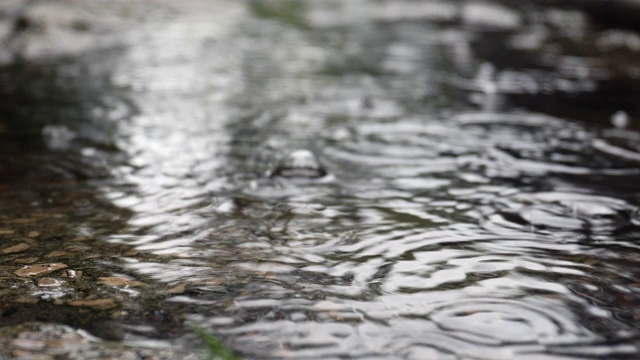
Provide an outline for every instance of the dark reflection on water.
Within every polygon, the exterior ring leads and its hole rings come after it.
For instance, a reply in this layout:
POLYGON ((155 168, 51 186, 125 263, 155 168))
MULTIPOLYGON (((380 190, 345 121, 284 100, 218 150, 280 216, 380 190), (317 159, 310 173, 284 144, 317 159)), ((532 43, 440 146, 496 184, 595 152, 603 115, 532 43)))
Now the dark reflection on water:
MULTIPOLYGON (((55 182, 49 178, 17 184, 28 173, 49 169, 73 182, 63 193, 89 192, 82 205, 69 210, 76 224, 108 250, 134 247, 138 252, 114 253, 104 271, 120 271, 155 284, 144 296, 151 298, 170 287, 185 283, 185 292, 166 296, 158 307, 186 325, 198 325, 224 337, 233 348, 250 358, 493 359, 635 358, 638 352, 640 229, 640 155, 637 105, 633 100, 638 81, 638 34, 593 29, 580 13, 542 9, 529 13, 471 2, 462 13, 446 3, 385 2, 375 5, 355 2, 309 5, 310 29, 233 13, 216 23, 205 13, 177 19, 144 33, 128 48, 72 64, 6 70, 3 76, 31 76, 28 90, 2 88, 16 98, 0 104, 10 130, 24 117, 37 125, 27 128, 28 147, 18 142, 4 146, 0 170, 8 179, 0 187, 24 193, 55 182), (299 148, 314 152, 323 168, 321 176, 272 176, 283 157, 299 148), (624 116, 612 124, 609 117, 620 110, 624 116)), ((196 341, 187 328, 171 324, 181 344, 196 341)), ((5 210, 20 202, 15 196, 2 195, 5 210)), ((43 201, 38 193, 27 201, 43 201)), ((2 84, 20 83, 11 77, 2 84)))

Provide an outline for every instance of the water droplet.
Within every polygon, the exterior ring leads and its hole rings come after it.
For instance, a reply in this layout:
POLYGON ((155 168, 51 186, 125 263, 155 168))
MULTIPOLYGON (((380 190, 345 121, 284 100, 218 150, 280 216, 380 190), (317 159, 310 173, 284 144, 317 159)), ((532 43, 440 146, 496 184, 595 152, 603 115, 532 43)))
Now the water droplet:
POLYGON ((50 125, 46 125, 42 130, 42 135, 46 143, 51 149, 56 150, 62 150, 67 149, 70 145, 71 141, 76 138, 76 134, 64 126, 50 125))
POLYGON ((476 76, 475 81, 477 85, 482 92, 486 94, 495 94, 498 90, 495 80, 496 72, 495 68, 492 64, 488 63, 483 63, 479 68, 476 76))
POLYGON ((313 152, 305 149, 301 149, 291 152, 282 158, 272 174, 272 177, 301 178, 317 178, 325 176, 327 173, 313 152))
POLYGON ((625 128, 628 126, 629 122, 629 118, 626 112, 622 111, 617 111, 619 112, 614 113, 611 118, 611 122, 613 126, 620 129, 625 128))

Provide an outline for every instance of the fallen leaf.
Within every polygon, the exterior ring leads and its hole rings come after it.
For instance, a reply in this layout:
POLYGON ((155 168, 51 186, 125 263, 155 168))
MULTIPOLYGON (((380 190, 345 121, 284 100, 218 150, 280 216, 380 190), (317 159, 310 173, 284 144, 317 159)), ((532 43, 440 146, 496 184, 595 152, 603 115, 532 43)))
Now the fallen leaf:
POLYGON ((15 231, 14 230, 4 229, 0 229, 0 235, 10 235, 15 233, 15 231))
POLYGON ((50 263, 46 264, 42 264, 28 265, 21 268, 13 272, 18 276, 23 277, 32 277, 36 276, 43 275, 68 267, 66 264, 60 263, 50 263))
POLYGON ((30 231, 27 235, 27 237, 32 238, 37 238, 40 234, 39 232, 35 231, 30 231))
POLYGON ((25 243, 19 243, 19 244, 6 248, 2 250, 2 253, 7 254, 16 253, 21 252, 30 248, 30 245, 29 245, 25 243))

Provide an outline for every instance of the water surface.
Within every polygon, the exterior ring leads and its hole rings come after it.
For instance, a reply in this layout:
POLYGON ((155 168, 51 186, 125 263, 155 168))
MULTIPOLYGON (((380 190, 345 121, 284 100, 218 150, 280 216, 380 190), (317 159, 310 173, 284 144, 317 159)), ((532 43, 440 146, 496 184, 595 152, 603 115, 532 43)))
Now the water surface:
POLYGON ((639 346, 640 264, 640 141, 637 96, 640 83, 640 37, 636 32, 601 28, 578 11, 541 8, 521 10, 469 1, 462 9, 446 2, 350 1, 231 6, 221 15, 209 8, 169 18, 136 32, 120 47, 41 65, 19 63, 0 72, 2 157, 0 167, 1 236, 8 245, 28 241, 32 249, 3 258, 2 270, 10 274, 26 256, 47 258, 47 252, 67 247, 60 259, 84 271, 83 279, 49 291, 3 274, 17 300, 40 299, 26 309, 47 307, 49 314, 4 321, 6 325, 28 320, 60 322, 87 329, 100 337, 142 346, 190 346, 200 343, 191 326, 197 326, 221 337, 232 349, 247 358, 344 359, 633 359, 639 346), (286 155, 301 148, 313 152, 324 169, 321 174, 282 173, 278 168, 286 155), (96 296, 114 299, 119 307, 93 313, 100 321, 90 325, 78 321, 67 302, 96 296), (140 287, 91 287, 97 277, 120 276, 145 283, 140 287), (80 259, 69 246, 82 249, 80 259))

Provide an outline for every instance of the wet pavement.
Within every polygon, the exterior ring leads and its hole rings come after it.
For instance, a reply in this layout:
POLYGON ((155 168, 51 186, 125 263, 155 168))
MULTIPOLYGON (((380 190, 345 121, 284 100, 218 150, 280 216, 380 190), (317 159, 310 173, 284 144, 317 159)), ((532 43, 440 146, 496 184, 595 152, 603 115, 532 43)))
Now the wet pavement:
POLYGON ((4 358, 51 358, 205 359, 206 350, 196 328, 216 336, 236 353, 248 359, 636 359, 640 350, 640 247, 640 104, 640 34, 629 28, 616 28, 575 8, 469 1, 189 1, 175 4, 169 1, 106 4, 80 1, 20 3, 25 7, 1 9, 4 39, 13 45, 0 58, 0 163, 0 355, 4 358))

